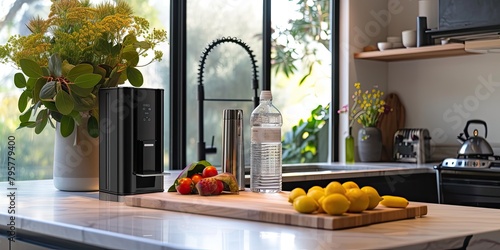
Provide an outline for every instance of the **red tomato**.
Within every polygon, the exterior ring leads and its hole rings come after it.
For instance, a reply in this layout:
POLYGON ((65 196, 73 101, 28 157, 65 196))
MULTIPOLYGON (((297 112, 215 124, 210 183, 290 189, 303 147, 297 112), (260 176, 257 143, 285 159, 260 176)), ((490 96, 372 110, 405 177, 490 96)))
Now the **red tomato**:
POLYGON ((176 188, 177 192, 184 195, 186 194, 190 194, 192 193, 192 189, 194 186, 192 179, 187 177, 185 177, 178 180, 176 188))
POLYGON ((208 166, 204 168, 202 174, 203 178, 211 177, 216 175, 218 174, 217 169, 213 166, 208 166))
POLYGON ((218 180, 217 181, 217 188, 214 194, 216 195, 221 194, 224 188, 224 185, 222 181, 218 180))
POLYGON ((201 174, 195 174, 191 176, 191 178, 194 184, 196 185, 203 177, 201 174))

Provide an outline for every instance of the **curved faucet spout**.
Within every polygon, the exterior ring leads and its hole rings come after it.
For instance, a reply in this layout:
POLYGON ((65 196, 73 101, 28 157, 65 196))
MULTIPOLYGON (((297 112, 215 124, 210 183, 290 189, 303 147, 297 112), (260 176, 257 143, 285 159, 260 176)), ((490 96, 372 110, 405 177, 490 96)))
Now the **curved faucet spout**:
POLYGON ((203 82, 203 76, 206 59, 212 50, 219 45, 225 43, 233 43, 239 45, 249 54, 252 66, 253 74, 252 88, 254 91, 254 95, 251 100, 243 99, 213 99, 216 101, 252 101, 254 104, 254 108, 258 106, 259 102, 258 93, 258 83, 257 66, 255 56, 252 51, 248 45, 237 38, 231 37, 222 37, 211 42, 205 49, 202 54, 198 71, 198 97, 197 95, 198 102, 198 133, 199 137, 198 146, 198 160, 206 160, 206 152, 214 153, 217 151, 213 146, 213 138, 212 141, 212 147, 208 149, 206 148, 204 140, 204 128, 203 124, 204 112, 204 103, 205 99, 203 82))

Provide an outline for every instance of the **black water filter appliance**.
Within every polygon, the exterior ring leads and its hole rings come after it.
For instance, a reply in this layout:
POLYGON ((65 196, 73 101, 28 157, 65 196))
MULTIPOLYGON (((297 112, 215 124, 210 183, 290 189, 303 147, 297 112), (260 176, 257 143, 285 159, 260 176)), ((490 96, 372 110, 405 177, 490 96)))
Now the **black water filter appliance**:
POLYGON ((102 200, 121 201, 124 196, 129 195, 164 191, 163 169, 164 133, 164 89, 156 89, 125 87, 117 88, 101 88, 99 94, 99 107, 100 149, 99 162, 100 166, 99 179, 99 198, 102 200))

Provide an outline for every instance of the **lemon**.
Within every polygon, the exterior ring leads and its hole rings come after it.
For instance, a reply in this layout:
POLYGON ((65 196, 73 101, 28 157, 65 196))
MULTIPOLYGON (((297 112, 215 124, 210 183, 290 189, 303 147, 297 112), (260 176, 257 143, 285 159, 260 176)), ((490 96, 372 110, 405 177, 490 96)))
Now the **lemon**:
POLYGON ((306 195, 306 193, 304 189, 300 188, 295 188, 289 193, 288 202, 293 203, 293 200, 298 197, 304 195, 306 195))
POLYGON ((327 196, 326 196, 321 200, 322 208, 327 214, 332 215, 341 215, 346 212, 349 208, 350 206, 350 202, 347 198, 347 197, 341 194, 337 193, 334 193, 327 196))
POLYGON ((310 188, 309 188, 307 192, 309 192, 313 190, 324 190, 323 187, 319 186, 314 186, 310 188))
POLYGON ((323 201, 326 197, 326 195, 322 196, 318 201, 318 207, 319 205, 317 212, 320 213, 325 213, 324 208, 323 210, 322 203, 323 201))
POLYGON ((363 191, 368 195, 369 199, 369 204, 367 210, 371 210, 378 206, 379 202, 382 200, 383 200, 376 189, 370 186, 365 186, 360 189, 363 191))
POLYGON ((325 191, 325 195, 327 195, 335 193, 345 194, 346 190, 345 189, 340 182, 334 181, 332 181, 326 186, 325 191))
POLYGON ((409 203, 407 199, 403 197, 397 196, 386 195, 382 196, 383 200, 379 203, 387 207, 400 208, 405 208, 407 207, 409 203))
POLYGON ((320 201, 318 200, 326 194, 324 192, 323 189, 319 190, 320 189, 312 189, 314 190, 310 190, 307 194, 307 196, 309 196, 313 198, 317 201, 320 201))
POLYGON ((300 196, 293 200, 293 206, 296 211, 300 213, 308 213, 306 214, 312 213, 318 210, 318 205, 317 201, 313 198, 308 196, 300 196))
POLYGON ((346 191, 351 188, 359 188, 359 186, 353 181, 346 181, 348 182, 344 182, 342 185, 345 189, 346 191))
POLYGON ((365 192, 358 188, 351 188, 346 191, 346 196, 349 200, 351 203, 348 212, 357 213, 361 212, 367 209, 369 204, 369 197, 365 192))

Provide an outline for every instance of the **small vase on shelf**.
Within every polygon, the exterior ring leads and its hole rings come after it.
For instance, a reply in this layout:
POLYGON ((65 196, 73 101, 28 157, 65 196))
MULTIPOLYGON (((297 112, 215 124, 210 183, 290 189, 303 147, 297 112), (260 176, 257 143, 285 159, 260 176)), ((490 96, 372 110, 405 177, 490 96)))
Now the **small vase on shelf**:
POLYGON ((349 134, 346 136, 345 141, 345 159, 346 163, 353 163, 355 162, 354 151, 355 147, 354 146, 354 138, 352 135, 352 127, 349 127, 349 134))

